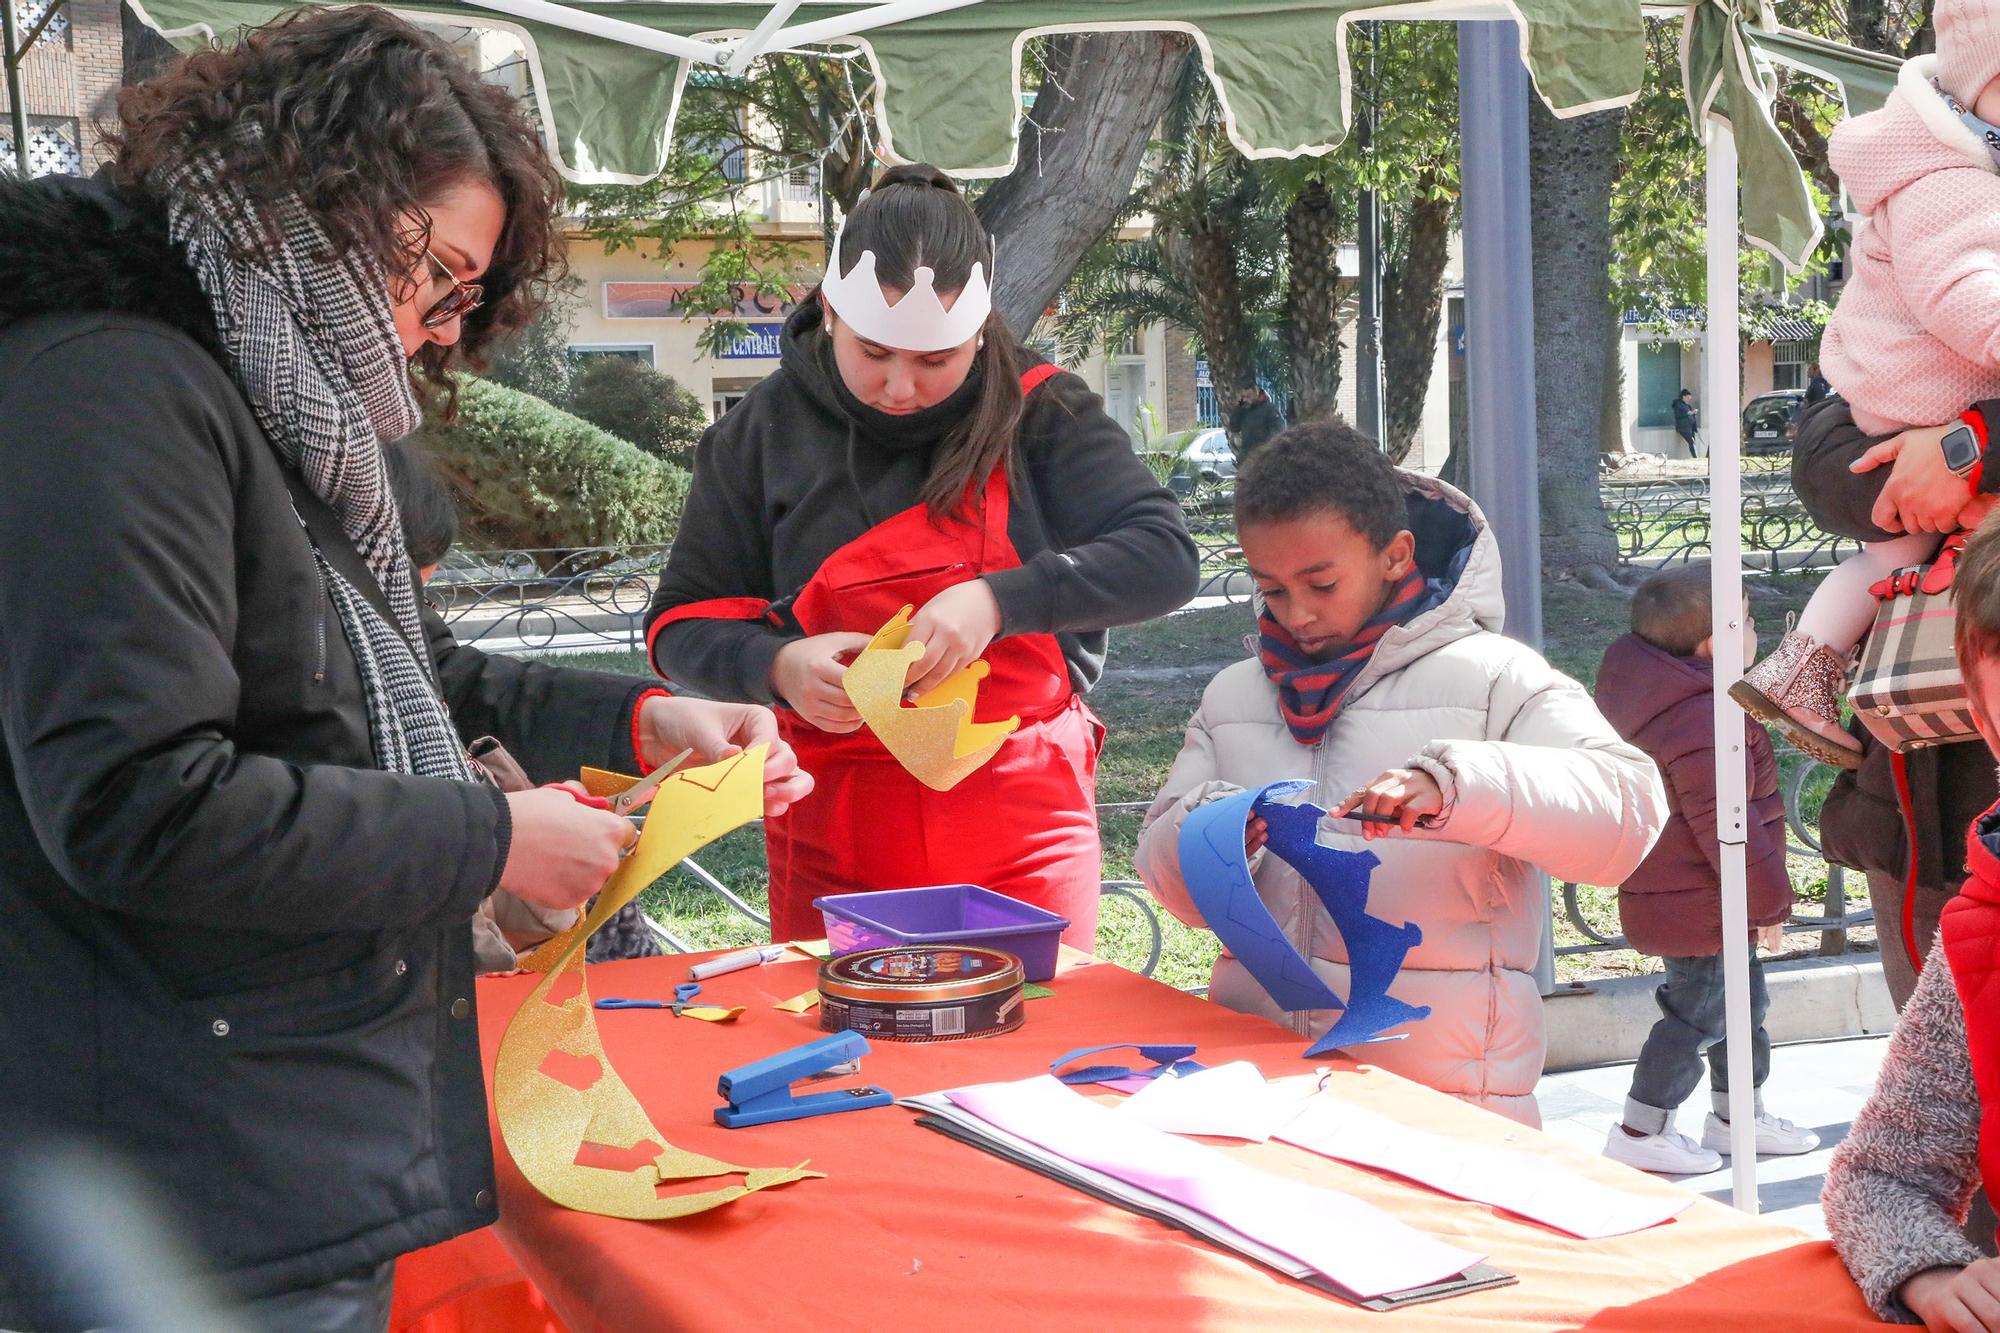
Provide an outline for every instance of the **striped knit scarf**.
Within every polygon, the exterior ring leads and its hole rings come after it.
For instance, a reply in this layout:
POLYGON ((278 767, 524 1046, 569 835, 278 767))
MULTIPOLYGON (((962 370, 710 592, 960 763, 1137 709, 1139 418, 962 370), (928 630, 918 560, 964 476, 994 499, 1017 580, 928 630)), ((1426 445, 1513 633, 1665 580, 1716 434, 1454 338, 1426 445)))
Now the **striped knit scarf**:
POLYGON ((1316 745, 1340 712, 1348 688, 1372 656, 1381 637, 1392 627, 1405 623, 1438 601, 1414 565, 1378 612, 1362 625, 1354 640, 1318 661, 1303 652, 1266 605, 1259 614, 1260 649, 1259 660, 1279 693, 1280 710, 1293 736, 1301 745, 1316 745))
POLYGON ((415 584, 380 445, 413 432, 421 419, 389 308, 387 274, 374 258, 356 249, 335 260, 325 231, 295 195, 258 204, 223 176, 213 155, 199 155, 152 182, 166 202, 171 240, 180 244, 209 303, 229 371, 279 455, 331 509, 384 593, 394 623, 315 550, 361 675, 375 761, 384 770, 466 780, 475 778, 435 682, 418 609, 415 584))

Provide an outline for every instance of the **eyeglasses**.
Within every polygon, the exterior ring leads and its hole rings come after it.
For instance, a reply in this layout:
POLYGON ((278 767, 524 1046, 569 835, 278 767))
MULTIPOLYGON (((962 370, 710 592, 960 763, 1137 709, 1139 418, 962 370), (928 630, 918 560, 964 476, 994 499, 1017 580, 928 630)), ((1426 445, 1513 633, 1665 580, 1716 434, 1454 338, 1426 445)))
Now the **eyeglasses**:
POLYGON ((421 319, 422 326, 427 329, 436 328, 454 319, 468 315, 482 304, 483 296, 482 285, 458 280, 452 270, 446 265, 426 246, 423 251, 427 258, 451 284, 451 290, 428 309, 421 319))

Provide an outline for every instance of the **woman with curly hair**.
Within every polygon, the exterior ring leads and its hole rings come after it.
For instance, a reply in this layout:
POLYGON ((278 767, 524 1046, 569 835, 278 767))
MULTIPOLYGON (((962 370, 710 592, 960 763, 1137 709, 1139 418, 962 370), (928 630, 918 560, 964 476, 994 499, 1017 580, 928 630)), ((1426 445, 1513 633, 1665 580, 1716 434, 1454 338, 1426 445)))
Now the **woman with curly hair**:
MULTIPOLYGON (((766 709, 671 698, 639 681, 488 658, 460 646, 418 599, 380 448, 419 424, 412 367, 434 382, 531 318, 558 263, 558 179, 527 117, 433 37, 375 8, 296 15, 186 58, 121 96, 113 164, 94 181, 0 181, 0 920, 0 1121, 17 1156, 77 1144, 135 1175, 256 1327, 381 1329, 395 1255, 489 1223, 497 1215, 474 1011, 471 917, 496 889, 553 912, 576 907, 601 886, 634 836, 629 823, 553 789, 499 790, 467 756, 475 738, 498 737, 535 783, 573 776, 579 763, 641 769, 689 746, 711 759, 777 736, 766 709)), ((134 1307, 104 1277, 29 1228, 0 1242, 0 1328, 95 1327, 134 1307)), ((811 786, 776 745, 766 792, 775 811, 811 786)))

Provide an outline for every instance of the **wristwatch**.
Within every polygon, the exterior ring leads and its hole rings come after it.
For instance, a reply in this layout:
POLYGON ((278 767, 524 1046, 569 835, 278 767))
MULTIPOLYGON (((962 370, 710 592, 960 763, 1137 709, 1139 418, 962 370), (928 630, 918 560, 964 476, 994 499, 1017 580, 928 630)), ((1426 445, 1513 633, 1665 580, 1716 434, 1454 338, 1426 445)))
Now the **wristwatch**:
POLYGON ((1965 424, 1958 424, 1941 438, 1939 445, 1944 461, 1949 469, 1962 478, 1969 478, 1981 460, 1983 452, 1978 438, 1973 429, 1965 424))

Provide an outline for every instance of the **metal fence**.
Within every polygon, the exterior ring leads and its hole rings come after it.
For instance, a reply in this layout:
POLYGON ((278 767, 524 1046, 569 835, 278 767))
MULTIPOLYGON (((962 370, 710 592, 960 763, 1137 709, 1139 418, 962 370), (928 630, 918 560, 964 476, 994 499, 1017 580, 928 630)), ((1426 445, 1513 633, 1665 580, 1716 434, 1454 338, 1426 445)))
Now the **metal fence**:
POLYGON ((491 651, 527 652, 588 649, 641 651, 644 646, 645 614, 668 549, 664 544, 588 549, 523 549, 451 552, 425 588, 426 598, 452 628, 459 642, 491 651))
MULTIPOLYGON (((650 545, 582 550, 517 550, 452 553, 425 591, 462 642, 494 651, 643 651, 646 609, 667 547, 650 545)), ((1608 519, 1617 537, 1622 564, 1648 568, 1709 555, 1708 481, 1704 476, 1628 478, 1607 473, 1601 485, 1608 519)), ((1787 471, 1752 467, 1743 478, 1745 569, 1779 573, 1823 567, 1856 549, 1855 544, 1819 532, 1792 492, 1787 471)), ((1247 599, 1252 589, 1229 510, 1229 482, 1200 487, 1183 501, 1200 556, 1199 598, 1247 599)), ((1873 922, 1870 912, 1848 913, 1843 870, 1828 864, 1826 905, 1820 915, 1796 915, 1787 930, 1822 932, 1821 953, 1844 952, 1848 930, 1873 922)), ((1564 884, 1557 893, 1563 914, 1585 942, 1556 949, 1565 956, 1626 948, 1623 937, 1606 933, 1588 919, 1576 884, 1564 884)), ((1106 881, 1104 895, 1129 899, 1141 913, 1151 939, 1143 970, 1150 976, 1161 956, 1165 937, 1155 904, 1136 881, 1106 881)), ((1799 811, 1800 794, 1814 767, 1802 762, 1787 777, 1785 800, 1795 856, 1819 857, 1819 842, 1799 811)), ((693 860, 682 868, 746 919, 763 927, 769 920, 693 860)), ((1100 817, 1144 811, 1142 803, 1099 806, 1100 817)), ((654 922, 667 947, 684 952, 691 947, 654 922)))
MULTIPOLYGON (((1601 487, 1607 518, 1616 536, 1621 564, 1648 567, 1707 557, 1711 550, 1708 479, 1704 476, 1623 480, 1613 474, 1604 478, 1601 487)), ((1746 572, 1784 572, 1823 568, 1860 549, 1858 543, 1821 532, 1793 493, 1788 470, 1755 468, 1745 471, 1742 481, 1743 556, 1746 572)))

